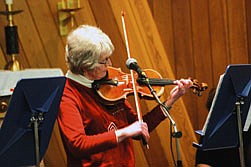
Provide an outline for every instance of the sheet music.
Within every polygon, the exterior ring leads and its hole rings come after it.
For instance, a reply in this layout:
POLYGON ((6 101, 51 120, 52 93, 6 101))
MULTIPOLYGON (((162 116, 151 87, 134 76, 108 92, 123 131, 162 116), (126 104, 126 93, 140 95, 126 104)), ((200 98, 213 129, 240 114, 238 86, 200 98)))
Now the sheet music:
POLYGON ((248 113, 245 124, 243 130, 244 131, 248 132, 246 131, 248 131, 251 124, 251 102, 250 105, 248 113))
POLYGON ((216 97, 218 96, 219 90, 221 86, 222 81, 224 76, 224 74, 220 75, 220 76, 216 90, 215 95, 213 99, 212 104, 210 108, 210 110, 208 114, 207 118, 204 124, 202 131, 203 134, 205 134, 209 120, 210 119, 213 107, 215 105, 216 97))
POLYGON ((15 71, 1 70, 0 73, 0 96, 7 96, 12 94, 15 87, 17 83, 20 79, 31 78, 51 77, 63 76, 64 75, 61 69, 55 68, 51 69, 27 69, 19 71, 15 71))

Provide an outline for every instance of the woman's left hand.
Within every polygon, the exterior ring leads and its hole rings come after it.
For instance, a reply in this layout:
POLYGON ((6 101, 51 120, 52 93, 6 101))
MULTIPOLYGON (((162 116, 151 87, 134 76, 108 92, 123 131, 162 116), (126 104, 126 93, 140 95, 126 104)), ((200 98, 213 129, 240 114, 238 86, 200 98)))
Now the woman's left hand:
POLYGON ((166 100, 165 105, 169 106, 173 106, 171 105, 176 101, 183 95, 184 95, 193 84, 193 82, 189 79, 182 79, 174 81, 175 84, 178 84, 170 91, 170 95, 168 99, 166 100))

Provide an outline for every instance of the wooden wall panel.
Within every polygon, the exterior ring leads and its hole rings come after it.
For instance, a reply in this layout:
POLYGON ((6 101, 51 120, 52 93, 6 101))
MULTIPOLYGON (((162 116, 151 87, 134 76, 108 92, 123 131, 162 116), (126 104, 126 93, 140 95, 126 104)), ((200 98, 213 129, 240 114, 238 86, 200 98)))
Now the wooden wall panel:
POLYGON ((61 139, 60 136, 59 128, 57 123, 55 123, 53 131, 49 145, 46 153, 43 160, 45 167, 66 167, 67 165, 67 163, 65 151, 63 147, 63 144, 61 139))
POLYGON ((158 28, 160 36, 164 46, 165 50, 167 54, 167 57, 173 70, 174 73, 175 71, 175 55, 174 44, 173 23, 172 25, 173 21, 172 1, 171 0, 168 0, 164 1, 156 1, 151 5, 153 6, 152 8, 153 14, 154 12, 155 23, 158 28))
MULTIPOLYGON (((191 62, 193 65, 194 77, 198 79, 201 82, 205 82, 209 84, 209 87, 211 87, 212 80, 211 75, 212 68, 211 63, 212 65, 211 54, 211 49, 210 45, 211 41, 210 36, 209 9, 207 1, 206 1, 194 0, 196 1, 191 1, 191 17, 192 33, 193 57, 193 61, 191 62), (200 69, 201 70, 196 70, 196 69, 200 69)), ((204 108, 205 104, 202 102, 207 100, 207 96, 202 96, 198 98, 197 99, 197 106, 194 111, 201 111, 201 108, 204 108)), ((197 118, 198 125, 200 125, 204 123, 204 119, 201 119, 201 115, 200 114, 196 114, 192 111, 193 115, 197 115, 196 120, 197 118)), ((200 127, 193 127, 197 129, 202 128, 200 127)))
POLYGON ((249 54, 248 59, 249 64, 251 61, 251 54, 250 56, 251 50, 251 45, 250 47, 251 40, 250 35, 251 37, 251 1, 247 0, 245 1, 246 11, 246 18, 247 22, 246 26, 247 30, 247 35, 248 39, 247 37, 248 51, 248 56, 249 54))
MULTIPOLYGON (((5 54, 6 52, 5 37, 5 33, 4 28, 7 23, 6 18, 5 16, 1 15, 0 16, 0 22, 1 26, 0 31, 0 45, 1 53, 0 51, 1 55, 1 65, 0 69, 3 69, 7 62, 7 58, 5 54)), ((1 6, 2 8, 0 9, 5 10, 4 3, 4 1, 0 1, 1 6)))
POLYGON ((45 53, 38 56, 38 58, 42 57, 43 56, 47 59, 48 59, 49 64, 48 62, 49 67, 60 68, 61 68, 62 64, 65 64, 64 53, 64 44, 61 39, 58 35, 58 33, 49 33, 52 32, 58 32, 58 27, 55 21, 51 15, 53 15, 52 11, 50 9, 49 4, 45 1, 37 1, 29 0, 31 1, 27 1, 28 6, 33 19, 34 25, 38 34, 39 34, 40 41, 42 46, 38 50, 38 52, 45 53))
MULTIPOLYGON (((191 34, 192 30, 191 23, 191 18, 190 3, 191 2, 187 1, 177 0, 179 1, 172 1, 171 6, 172 4, 172 24, 173 28, 174 52, 174 70, 175 78, 179 79, 180 78, 184 78, 191 77, 195 78, 194 73, 193 62, 194 64, 193 59, 192 54, 193 56, 192 38, 191 34)), ((196 117, 198 116, 194 115, 192 111, 196 109, 196 102, 194 101, 192 96, 187 96, 183 98, 188 102, 190 107, 188 108, 187 109, 190 116, 191 121, 194 122, 196 121, 196 117)))
MULTIPOLYGON (((204 0, 202 1, 178 1, 164 2, 167 4, 171 5, 171 19, 172 21, 170 25, 165 24, 157 24, 162 40, 164 45, 169 45, 165 40, 171 35, 166 30, 172 27, 174 44, 170 44, 174 46, 174 65, 174 73, 177 78, 189 75, 200 80, 199 81, 208 83, 209 89, 217 85, 220 74, 224 73, 228 64, 244 63, 250 63, 249 57, 247 51, 247 33, 245 27, 248 27, 246 17, 246 11, 244 8, 251 10, 246 6, 244 1, 220 1, 210 1, 204 0), (236 54, 240 55, 240 59, 236 54)), ((189 95, 183 97, 194 128, 199 129, 202 127, 208 112, 205 107, 207 92, 205 92, 203 98, 194 98, 189 95)), ((160 22, 163 20, 170 20, 170 16, 169 12, 155 9, 161 8, 162 5, 158 6, 159 2, 149 0, 154 18, 156 23, 160 22)))
POLYGON ((14 19, 15 24, 18 25, 18 33, 19 35, 20 45, 23 49, 23 52, 24 53, 20 54, 20 61, 23 62, 27 61, 27 65, 28 63, 30 68, 46 68, 51 67, 50 63, 46 55, 43 45, 41 41, 40 35, 34 21, 34 19, 32 15, 29 10, 29 7, 26 0, 20 0, 20 1, 16 1, 15 5, 15 9, 20 9, 24 10, 23 12, 15 16, 14 19))
MULTIPOLYGON (((160 0, 156 1, 152 0, 145 1, 141 0, 80 0, 82 9, 76 12, 74 16, 75 27, 82 24, 97 25, 110 36, 115 46, 115 50, 112 60, 114 67, 120 67, 124 72, 129 72, 125 65, 127 55, 121 19, 121 10, 126 12, 125 18, 131 56, 137 59, 139 64, 142 68, 151 68, 157 70, 164 78, 176 79, 190 77, 196 78, 201 82, 207 82, 210 88, 217 86, 219 75, 225 72, 227 64, 250 63, 250 42, 251 2, 244 0, 235 0, 231 1, 221 0, 160 0)), ((65 73, 67 69, 64 60, 64 48, 66 37, 59 35, 57 5, 62 0, 15 0, 13 6, 15 10, 23 9, 22 13, 14 16, 14 21, 18 28, 20 52, 17 57, 24 68, 51 68, 60 67, 65 73)), ((171 114, 177 124, 177 128, 184 133, 180 141, 181 155, 183 166, 192 167, 194 163, 195 150, 192 146, 192 142, 197 140, 193 131, 202 128, 207 114, 205 106, 208 90, 200 97, 196 97, 190 92, 174 105, 171 114)), ((156 130, 151 133, 151 138, 149 142, 150 150, 146 150, 140 142, 135 142, 136 166, 173 166, 170 146, 169 121, 165 120, 156 130)), ((65 155, 60 140, 60 136, 57 128, 55 128, 46 156, 45 166, 65 166, 65 155)), ((4 27, 7 23, 5 16, 0 15, 0 60, 0 68, 2 69, 10 57, 6 56, 5 45, 4 27)), ((156 105, 156 101, 142 100, 141 104, 143 112, 149 110, 156 105)), ((167 96, 172 86, 166 86, 165 92, 161 98, 163 101, 167 96)), ((0 10, 5 10, 4 1, 0 1, 0 10)), ((133 103, 133 98, 129 96, 129 100, 133 103)))
POLYGON ((219 74, 222 74, 224 71, 228 62, 229 51, 227 43, 228 43, 228 38, 227 40, 228 33, 227 20, 226 5, 224 0, 218 1, 219 0, 217 0, 210 1, 209 6, 210 37, 211 49, 211 57, 212 61, 211 68, 211 73, 213 81, 210 83, 211 87, 215 87, 219 79, 219 74), (220 59, 222 61, 219 61, 219 57, 220 59))
POLYGON ((238 1, 240 0, 234 0, 232 1, 227 3, 228 16, 229 24, 229 38, 230 58, 230 63, 237 64, 247 63, 248 61, 248 54, 247 39, 246 20, 245 2, 244 0, 238 1))
POLYGON ((1 49, 0 52, 0 66, 3 67, 6 65, 6 62, 4 54, 2 51, 4 49, 1 49))

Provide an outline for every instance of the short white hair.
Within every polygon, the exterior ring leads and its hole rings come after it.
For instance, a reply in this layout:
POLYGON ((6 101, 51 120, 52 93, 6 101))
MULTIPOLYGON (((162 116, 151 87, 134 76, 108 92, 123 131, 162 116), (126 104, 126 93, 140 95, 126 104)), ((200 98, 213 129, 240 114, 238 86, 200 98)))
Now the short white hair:
POLYGON ((78 28, 74 30, 68 35, 65 49, 66 53, 66 61, 71 72, 78 74, 83 74, 84 71, 93 70, 97 63, 101 55, 106 55, 110 56, 113 52, 114 51, 114 47, 109 37, 100 29, 96 27, 88 25, 82 25, 78 27, 78 28))

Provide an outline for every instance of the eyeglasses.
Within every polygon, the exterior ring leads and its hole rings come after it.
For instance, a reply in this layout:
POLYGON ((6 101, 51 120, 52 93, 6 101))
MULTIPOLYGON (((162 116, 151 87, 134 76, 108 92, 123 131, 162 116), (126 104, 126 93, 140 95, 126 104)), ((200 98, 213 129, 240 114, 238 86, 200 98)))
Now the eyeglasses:
POLYGON ((107 58, 100 62, 97 63, 102 64, 106 65, 109 61, 110 59, 110 57, 107 57, 107 58))

